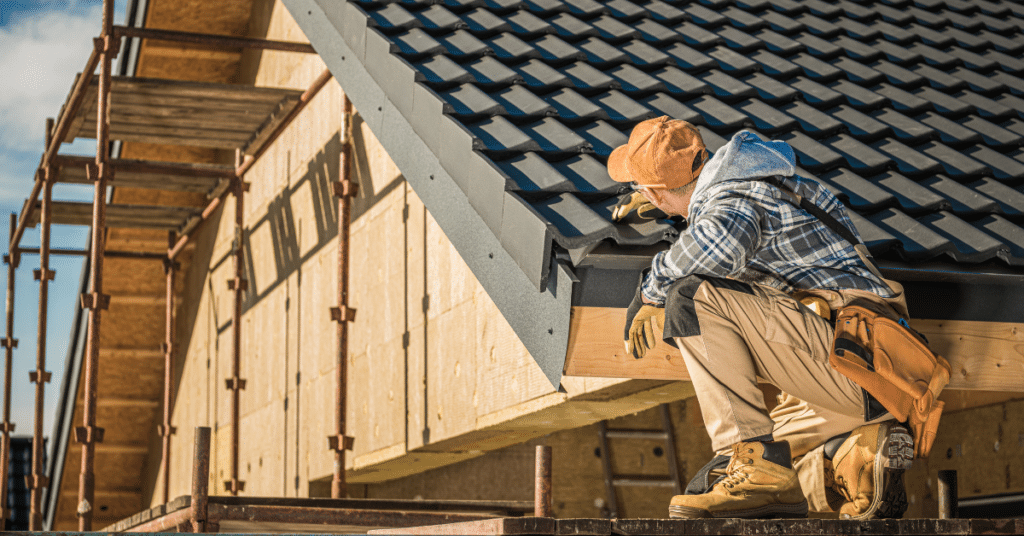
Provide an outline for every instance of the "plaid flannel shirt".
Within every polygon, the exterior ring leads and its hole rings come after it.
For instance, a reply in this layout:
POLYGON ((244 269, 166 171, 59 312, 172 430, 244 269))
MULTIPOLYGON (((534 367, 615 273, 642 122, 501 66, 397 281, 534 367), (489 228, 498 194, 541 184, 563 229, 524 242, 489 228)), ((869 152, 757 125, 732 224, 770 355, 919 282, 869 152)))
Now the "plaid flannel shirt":
MULTIPOLYGON (((642 285, 642 293, 648 300, 664 305, 668 287, 676 280, 692 274, 726 277, 776 288, 787 293, 802 289, 859 289, 873 292, 883 297, 893 297, 892 291, 867 269, 851 245, 812 215, 791 203, 777 187, 764 180, 729 180, 706 191, 698 206, 691 206, 690 224, 670 249, 655 255, 650 272, 642 285)), ((780 179, 784 185, 828 212, 860 238, 842 203, 826 188, 816 181, 794 175, 780 179)))

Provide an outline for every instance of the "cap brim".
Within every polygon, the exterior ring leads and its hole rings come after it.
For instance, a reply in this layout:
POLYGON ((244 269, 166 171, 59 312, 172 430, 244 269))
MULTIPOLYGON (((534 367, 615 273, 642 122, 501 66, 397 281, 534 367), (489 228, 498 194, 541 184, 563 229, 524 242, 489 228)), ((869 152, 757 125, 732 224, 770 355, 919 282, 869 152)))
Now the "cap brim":
POLYGON ((609 156, 607 165, 609 175, 614 181, 624 183, 633 181, 626 165, 627 145, 624 144, 613 150, 609 156))

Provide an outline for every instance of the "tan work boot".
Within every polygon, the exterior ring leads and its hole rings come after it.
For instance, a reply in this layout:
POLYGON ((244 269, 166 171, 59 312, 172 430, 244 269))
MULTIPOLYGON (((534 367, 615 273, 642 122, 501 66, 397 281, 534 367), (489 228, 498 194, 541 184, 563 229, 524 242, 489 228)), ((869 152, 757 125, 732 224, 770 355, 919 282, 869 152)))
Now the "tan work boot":
POLYGON ((781 441, 769 444, 758 442, 742 442, 734 445, 730 464, 726 470, 727 476, 707 493, 696 495, 677 495, 670 501, 669 513, 671 518, 733 518, 806 517, 808 506, 801 489, 796 471, 791 467, 789 446, 787 442, 781 441))
POLYGON ((833 508, 839 511, 841 517, 851 519, 901 518, 907 507, 906 495, 902 477, 904 471, 910 468, 914 457, 913 437, 906 427, 893 421, 862 426, 854 430, 838 449, 830 464, 826 460, 826 483, 833 508))

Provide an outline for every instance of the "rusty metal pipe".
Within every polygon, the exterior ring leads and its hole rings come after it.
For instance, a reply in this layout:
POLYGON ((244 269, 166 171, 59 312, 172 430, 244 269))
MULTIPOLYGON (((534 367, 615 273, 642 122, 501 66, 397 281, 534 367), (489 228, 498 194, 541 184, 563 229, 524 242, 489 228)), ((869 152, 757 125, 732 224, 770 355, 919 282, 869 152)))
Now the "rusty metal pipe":
POLYGON ((209 480, 210 448, 211 429, 207 427, 195 427, 195 433, 191 492, 190 517, 193 532, 198 533, 205 532, 208 516, 209 480))
MULTIPOLYGON (((8 516, 7 508, 8 486, 8 473, 10 462, 10 437, 14 427, 10 420, 11 409, 13 350, 18 342, 13 338, 14 322, 15 272, 19 263, 19 258, 16 252, 11 251, 4 259, 8 266, 7 279, 6 312, 6 336, 3 340, 3 345, 5 349, 5 358, 3 404, 3 420, 0 424, 0 432, 2 436, 0 440, 0 528, 5 527, 8 516)), ((17 225, 17 215, 13 212, 10 216, 10 231, 12 235, 17 225)))
MULTIPOLYGON (((229 288, 234 291, 232 322, 232 376, 227 379, 227 388, 232 391, 231 402, 231 478, 226 484, 226 489, 235 497, 245 484, 239 480, 240 391, 245 388, 245 381, 241 379, 240 371, 241 349, 241 323, 244 294, 247 287, 245 276, 245 256, 244 195, 247 185, 244 181, 244 175, 236 178, 234 185, 235 207, 235 235, 233 256, 234 260, 234 277, 229 283, 229 288)), ((236 153, 236 168, 241 167, 243 156, 239 149, 236 153)))
POLYGON ((938 475, 938 515, 939 519, 956 519, 958 516, 958 493, 957 470, 939 470, 938 475))
POLYGON ((183 251, 190 239, 198 230, 202 223, 206 222, 223 202, 226 197, 232 190, 227 188, 220 196, 213 199, 201 213, 199 223, 190 230, 180 236, 175 244, 168 250, 167 257, 172 261, 183 251))
POLYGON ((371 510, 356 508, 333 508, 300 506, 238 505, 211 503, 209 507, 209 519, 220 521, 243 521, 261 523, 287 523, 295 525, 317 524, 324 525, 345 525, 371 527, 408 527, 493 519, 493 515, 481 514, 428 512, 418 512, 386 510, 371 510))
POLYGON ((337 356, 335 386, 335 410, 336 438, 329 445, 335 452, 334 474, 332 480, 332 498, 344 498, 347 493, 347 486, 345 477, 346 451, 351 445, 346 436, 347 388, 348 322, 352 320, 354 312, 348 306, 348 286, 351 212, 351 199, 356 190, 350 178, 352 145, 351 125, 354 108, 346 94, 343 101, 344 138, 342 144, 339 161, 340 180, 335 193, 338 198, 338 303, 337 312, 331 312, 337 324, 338 352, 337 356))
POLYGON ((304 53, 317 53, 311 45, 303 43, 247 38, 208 34, 118 26, 114 26, 114 34, 119 37, 153 39, 211 46, 215 47, 235 49, 239 48, 304 53))
MULTIPOLYGON (((30 373, 30 379, 35 385, 35 409, 32 448, 32 470, 29 480, 31 491, 29 529, 37 532, 42 529, 42 490, 46 486, 43 461, 44 453, 43 423, 44 417, 45 385, 49 380, 50 373, 46 371, 46 352, 48 312, 48 286, 53 274, 49 266, 49 249, 51 236, 52 212, 52 195, 53 183, 52 168, 45 165, 40 224, 40 267, 35 273, 35 277, 39 282, 39 306, 38 310, 36 370, 30 373)), ((47 121, 47 146, 52 126, 52 120, 47 121)))
MULTIPOLYGON (((166 253, 126 251, 113 251, 109 250, 104 252, 104 257, 115 257, 156 260, 166 260, 166 253)), ((50 248, 50 255, 80 256, 85 257, 90 255, 90 250, 66 249, 50 248)), ((17 250, 19 254, 40 254, 40 248, 20 248, 17 250)))
POLYGON ((91 531, 94 506, 94 463, 96 443, 102 442, 103 429, 96 426, 96 409, 101 316, 101 311, 106 308, 108 297, 103 294, 103 266, 106 219, 106 200, 107 182, 111 171, 108 164, 110 115, 109 102, 112 74, 112 60, 117 51, 114 38, 110 34, 113 18, 113 0, 103 0, 103 35, 97 43, 102 49, 101 67, 97 95, 97 146, 95 167, 91 169, 91 177, 95 182, 93 206, 90 265, 91 293, 82 299, 90 307, 84 373, 83 426, 76 430, 76 437, 82 445, 82 459, 79 486, 79 532, 91 531))
POLYGON ((552 450, 551 446, 539 445, 536 446, 535 465, 535 484, 534 517, 553 517, 552 500, 552 450))
MULTIPOLYGON (((174 298, 174 281, 176 270, 176 263, 170 259, 165 259, 166 290, 165 308, 164 379, 163 408, 163 422, 159 430, 162 437, 162 446, 160 472, 163 478, 162 490, 162 502, 166 505, 170 500, 170 460, 171 436, 176 432, 171 422, 174 399, 174 391, 173 378, 175 367, 175 352, 176 348, 174 298)), ((168 235, 169 246, 173 247, 175 240, 175 235, 172 230, 168 235)))
MULTIPOLYGON (((193 527, 193 508, 191 506, 127 529, 134 533, 151 533, 182 532, 178 529, 183 525, 187 527, 193 527)), ((193 530, 193 532, 202 532, 198 531, 193 530)))
POLYGON ((247 158, 242 164, 236 167, 236 176, 241 177, 245 174, 276 140, 291 123, 297 115, 301 112, 332 77, 331 72, 326 68, 311 85, 299 98, 299 101, 286 117, 275 129, 262 145, 251 155, 251 159, 247 158))
MULTIPOLYGON (((124 172, 156 174, 161 173, 183 176, 211 178, 231 178, 235 177, 234 170, 216 168, 199 164, 171 163, 151 161, 112 159, 108 162, 115 172, 124 172)), ((90 157, 63 155, 57 155, 52 165, 62 167, 74 167, 87 165, 94 160, 90 157)))

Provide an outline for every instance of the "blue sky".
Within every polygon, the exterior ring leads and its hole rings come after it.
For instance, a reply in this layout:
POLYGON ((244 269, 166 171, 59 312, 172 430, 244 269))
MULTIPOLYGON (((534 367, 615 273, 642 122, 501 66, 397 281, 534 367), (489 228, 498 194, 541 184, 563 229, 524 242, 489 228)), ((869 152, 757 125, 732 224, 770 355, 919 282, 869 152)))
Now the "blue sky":
MULTIPOLYGON (((101 25, 102 4, 100 0, 31 1, 21 0, 0 0, 0 71, 6 74, 0 89, 0 249, 6 254, 9 241, 8 219, 11 212, 19 212, 24 201, 31 191, 33 176, 44 148, 45 119, 57 115, 69 92, 75 76, 84 66, 101 25)), ((12 420, 16 425, 15 435, 31 435, 33 427, 34 386, 28 382, 28 371, 35 369, 39 284, 33 280, 32 271, 38 267, 38 255, 25 255, 17 272, 15 316, 15 336, 20 342, 14 354, 12 407, 12 420)), ((82 258, 53 256, 50 265, 58 273, 50 288, 49 323, 47 333, 47 369, 53 372, 53 381, 46 385, 44 434, 51 435, 57 395, 60 387, 82 267, 82 258)), ((84 248, 88 234, 88 228, 53 226, 52 246, 63 248, 84 248)), ((91 201, 91 187, 59 185, 54 188, 54 200, 91 201)), ((62 146, 61 154, 95 154, 95 143, 90 139, 62 146)), ((38 247, 38 229, 27 231, 21 243, 26 247, 38 247)), ((118 24, 124 19, 125 0, 115 2, 115 19, 118 24)), ((6 292, 6 264, 0 271, 4 277, 0 285, 0 292, 6 292)))

